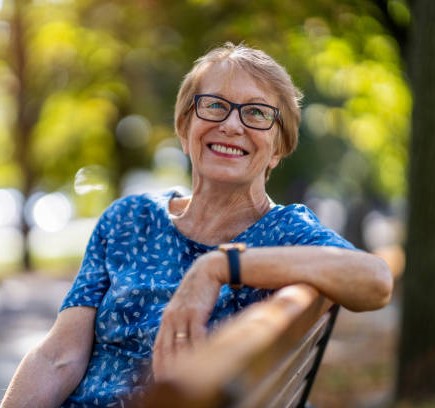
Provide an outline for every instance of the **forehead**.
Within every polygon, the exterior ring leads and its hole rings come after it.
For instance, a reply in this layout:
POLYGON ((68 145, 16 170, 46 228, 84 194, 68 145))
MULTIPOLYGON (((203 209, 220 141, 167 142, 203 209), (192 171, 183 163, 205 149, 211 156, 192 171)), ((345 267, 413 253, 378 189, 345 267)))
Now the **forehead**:
POLYGON ((262 99, 271 103, 276 99, 272 93, 272 89, 263 82, 259 80, 236 64, 225 61, 213 63, 206 67, 203 72, 199 84, 199 89, 200 93, 208 93, 220 95, 232 99, 236 102, 242 102, 246 100, 257 99, 262 99))

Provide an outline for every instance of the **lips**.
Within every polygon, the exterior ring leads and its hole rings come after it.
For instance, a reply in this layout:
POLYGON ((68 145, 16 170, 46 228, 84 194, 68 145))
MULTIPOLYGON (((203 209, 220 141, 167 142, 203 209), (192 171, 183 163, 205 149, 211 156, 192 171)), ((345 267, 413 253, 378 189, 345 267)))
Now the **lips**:
POLYGON ((243 156, 248 154, 248 152, 238 147, 229 145, 212 143, 214 144, 209 144, 208 146, 212 151, 223 154, 227 155, 236 156, 243 156))

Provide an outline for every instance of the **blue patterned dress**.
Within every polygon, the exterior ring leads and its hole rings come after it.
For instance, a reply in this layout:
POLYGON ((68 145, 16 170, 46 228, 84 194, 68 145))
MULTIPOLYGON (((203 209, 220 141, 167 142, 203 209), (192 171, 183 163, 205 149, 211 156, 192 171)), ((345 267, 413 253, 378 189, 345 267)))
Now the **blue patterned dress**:
MULTIPOLYGON (((80 384, 61 407, 123 407, 133 393, 139 390, 144 381, 142 374, 149 372, 153 345, 159 326, 162 313, 186 272, 197 257, 216 248, 192 241, 180 233, 171 220, 169 212, 169 200, 180 194, 174 190, 158 195, 148 194, 124 197, 114 202, 102 215, 90 239, 81 268, 60 310, 76 306, 89 306, 97 309, 93 352, 86 372, 80 384)), ((317 245, 353 248, 351 244, 329 229, 321 225, 316 217, 307 207, 298 204, 286 206, 277 205, 258 221, 235 238, 232 242, 246 242, 249 247, 293 245, 317 245)), ((224 284, 209 321, 209 327, 213 327, 224 318, 269 295, 271 291, 247 287, 235 290, 224 284)))

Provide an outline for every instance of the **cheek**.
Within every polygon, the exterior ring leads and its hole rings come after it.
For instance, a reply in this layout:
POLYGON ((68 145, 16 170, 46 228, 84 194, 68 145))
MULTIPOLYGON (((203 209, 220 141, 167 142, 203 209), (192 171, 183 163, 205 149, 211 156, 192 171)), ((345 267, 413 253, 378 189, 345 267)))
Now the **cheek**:
POLYGON ((213 128, 216 127, 216 124, 212 122, 207 122, 192 116, 192 119, 186 129, 186 136, 182 144, 183 149, 184 153, 189 155, 194 154, 195 150, 198 153, 202 148, 203 142, 203 138, 209 133, 207 132, 213 131, 213 128))
POLYGON ((198 134, 194 128, 190 127, 191 128, 187 129, 185 138, 181 139, 180 139, 182 147, 184 154, 189 155, 187 156, 195 155, 195 152, 197 152, 200 142, 196 136, 198 134))
POLYGON ((279 136, 278 132, 274 131, 268 131, 271 133, 261 135, 262 137, 263 147, 268 150, 270 155, 274 155, 278 154, 279 150, 279 140, 278 138, 279 136))
POLYGON ((273 151, 274 154, 278 154, 281 149, 280 148, 281 143, 280 142, 281 135, 279 130, 275 130, 273 133, 272 137, 273 143, 272 147, 273 151))

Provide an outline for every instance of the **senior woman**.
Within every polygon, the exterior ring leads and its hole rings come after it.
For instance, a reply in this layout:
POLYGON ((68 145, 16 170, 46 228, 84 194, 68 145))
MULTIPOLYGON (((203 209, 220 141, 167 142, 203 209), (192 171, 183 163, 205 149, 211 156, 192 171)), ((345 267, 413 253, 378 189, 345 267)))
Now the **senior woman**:
POLYGON ((391 274, 385 263, 374 255, 354 250, 353 246, 330 229, 324 227, 307 207, 297 204, 286 206, 275 204, 266 193, 265 184, 271 170, 296 148, 300 114, 298 92, 284 68, 263 52, 245 46, 228 43, 199 58, 181 84, 175 110, 175 127, 184 152, 190 157, 192 165, 192 187, 190 195, 185 196, 174 190, 155 195, 147 194, 122 198, 109 207, 101 217, 90 240, 80 271, 47 338, 23 360, 7 392, 2 407, 55 407, 122 406, 145 381, 140 375, 152 364, 155 379, 163 379, 176 352, 199 342, 216 323, 250 304, 266 297, 275 289, 291 284, 303 282, 313 286, 330 299, 351 310, 360 311, 381 308, 389 300, 392 289, 391 274))

